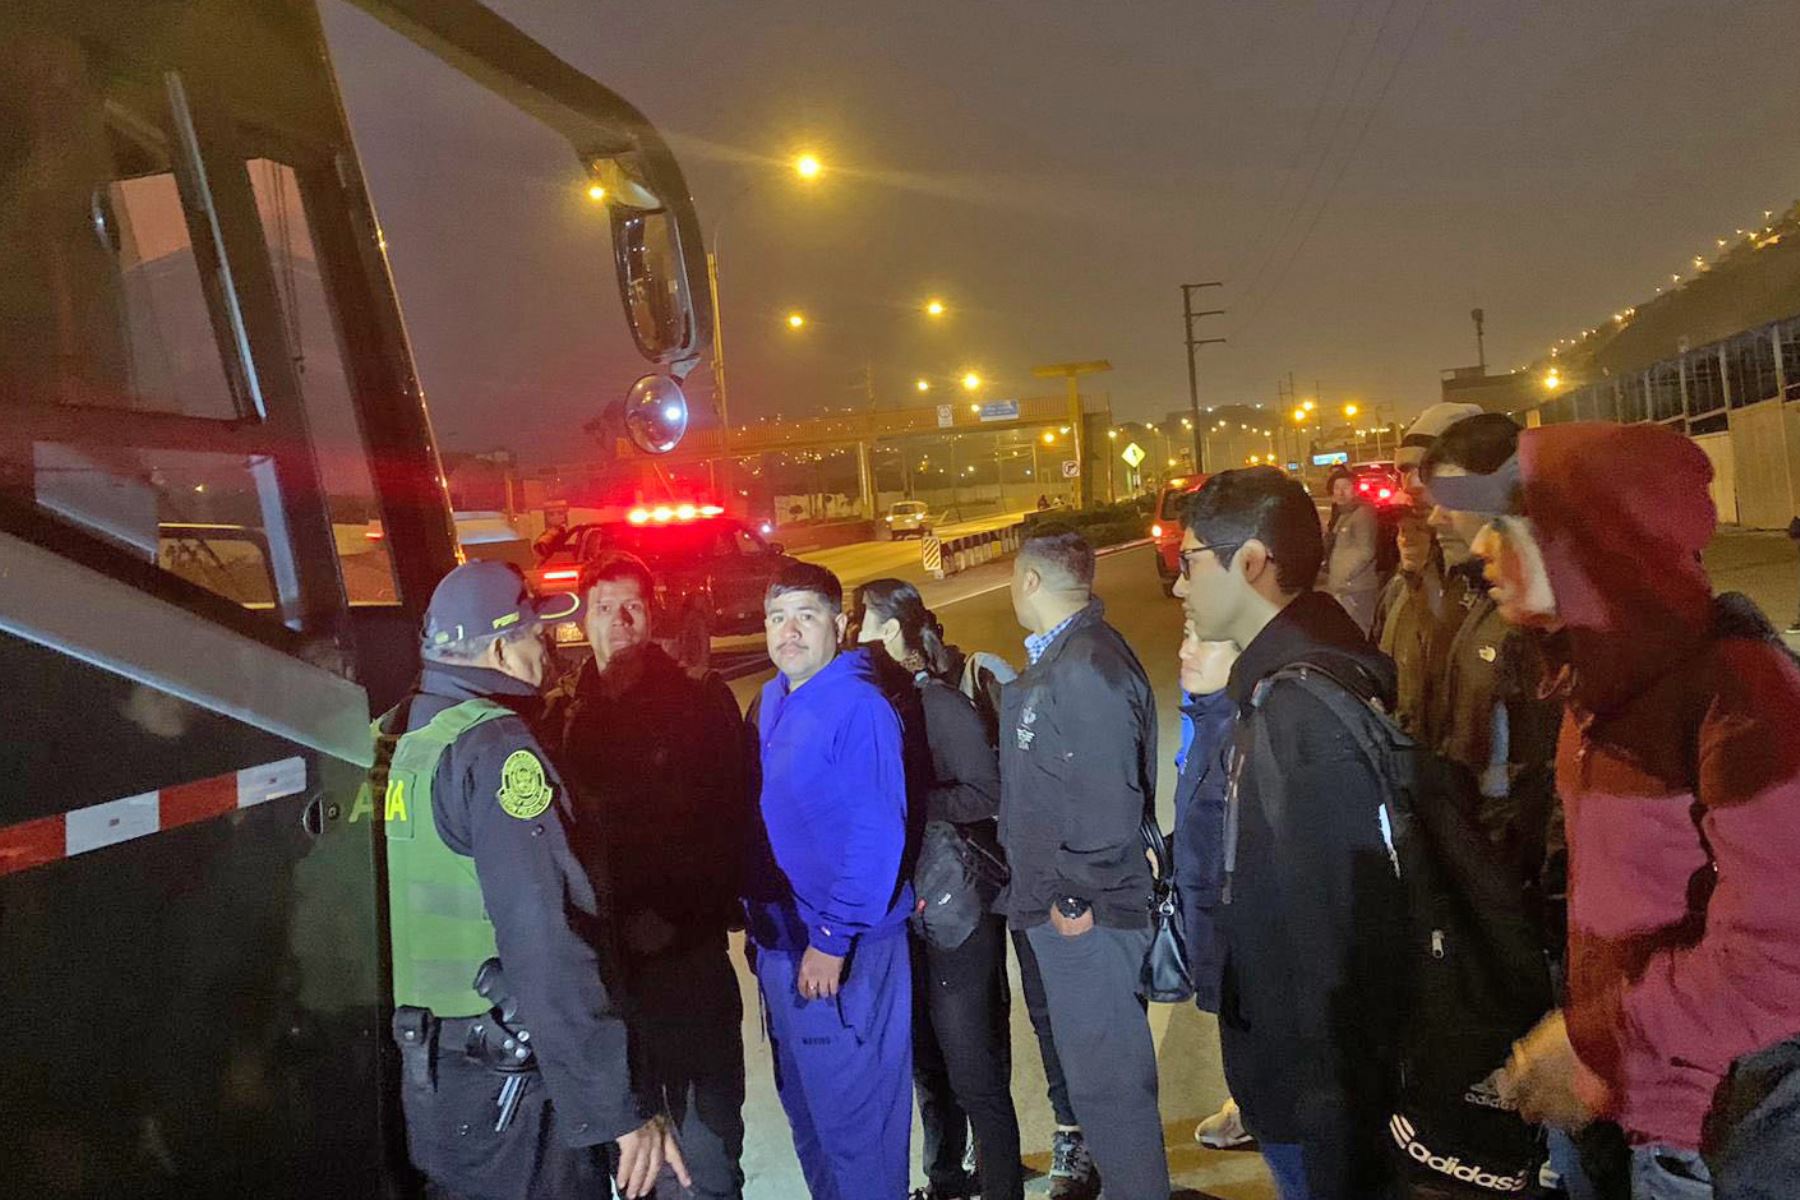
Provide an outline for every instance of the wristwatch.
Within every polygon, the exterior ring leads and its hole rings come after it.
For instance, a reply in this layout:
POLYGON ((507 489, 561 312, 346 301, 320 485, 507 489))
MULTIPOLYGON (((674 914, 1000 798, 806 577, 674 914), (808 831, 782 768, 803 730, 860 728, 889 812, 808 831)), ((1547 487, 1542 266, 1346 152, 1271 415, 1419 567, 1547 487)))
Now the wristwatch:
POLYGON ((1082 898, 1071 896, 1062 896, 1055 901, 1056 910, 1068 920, 1077 920, 1090 910, 1090 902, 1082 898))

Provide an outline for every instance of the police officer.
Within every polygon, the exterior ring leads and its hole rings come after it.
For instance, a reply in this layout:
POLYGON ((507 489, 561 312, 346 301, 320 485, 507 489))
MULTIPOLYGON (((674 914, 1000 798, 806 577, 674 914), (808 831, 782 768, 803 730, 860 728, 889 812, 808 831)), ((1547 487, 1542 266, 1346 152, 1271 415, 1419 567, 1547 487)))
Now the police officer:
POLYGON ((609 1167, 626 1197, 646 1195, 666 1160, 686 1184, 686 1170, 668 1123, 633 1093, 625 1031, 603 978, 598 904, 576 850, 582 834, 566 789, 529 729, 552 658, 545 624, 574 616, 578 597, 532 598, 518 568, 497 561, 458 566, 438 585, 428 609, 422 651, 425 665, 416 691, 376 723, 379 753, 367 802, 380 795, 389 879, 396 1037, 403 1062, 402 1100, 412 1162, 428 1179, 428 1194, 447 1198, 605 1196, 609 1167))

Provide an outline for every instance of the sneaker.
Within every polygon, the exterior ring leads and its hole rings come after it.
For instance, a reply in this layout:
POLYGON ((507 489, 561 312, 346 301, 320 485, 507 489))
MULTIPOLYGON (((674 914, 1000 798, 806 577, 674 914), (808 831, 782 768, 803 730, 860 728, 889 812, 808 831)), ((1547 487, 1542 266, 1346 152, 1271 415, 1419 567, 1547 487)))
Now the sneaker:
POLYGON ((1080 1130, 1058 1130, 1053 1134, 1051 1167, 1049 1172, 1051 1200, 1096 1200, 1100 1192, 1100 1176, 1080 1130))
POLYGON ((1200 1122, 1195 1131, 1195 1138, 1202 1145, 1215 1149, 1230 1149, 1250 1145, 1254 1140, 1243 1124, 1239 1108, 1235 1100, 1228 1099, 1218 1112, 1200 1122))

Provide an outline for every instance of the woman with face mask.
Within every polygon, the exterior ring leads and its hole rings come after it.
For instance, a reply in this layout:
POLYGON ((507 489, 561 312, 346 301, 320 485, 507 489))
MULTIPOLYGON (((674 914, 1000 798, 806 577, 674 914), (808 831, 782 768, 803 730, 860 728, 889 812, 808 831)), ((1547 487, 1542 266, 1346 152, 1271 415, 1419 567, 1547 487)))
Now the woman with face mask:
POLYGON ((940 880, 923 892, 913 932, 915 1086, 925 1135, 924 1157, 929 1186, 914 1196, 935 1200, 979 1194, 986 1200, 1022 1200, 1018 1121, 1010 1093, 1009 995, 1005 975, 1005 919, 987 910, 992 891, 977 884, 973 895, 950 896, 971 879, 1000 869, 996 828, 1000 794, 997 755, 976 707, 956 686, 960 656, 944 643, 940 625, 911 584, 893 578, 866 583, 858 593, 855 637, 893 663, 898 687, 910 686, 914 695, 897 697, 909 737, 923 742, 915 758, 920 776, 912 803, 923 803, 926 829, 917 879, 940 880), (963 1168, 969 1127, 979 1148, 976 1183, 963 1168))

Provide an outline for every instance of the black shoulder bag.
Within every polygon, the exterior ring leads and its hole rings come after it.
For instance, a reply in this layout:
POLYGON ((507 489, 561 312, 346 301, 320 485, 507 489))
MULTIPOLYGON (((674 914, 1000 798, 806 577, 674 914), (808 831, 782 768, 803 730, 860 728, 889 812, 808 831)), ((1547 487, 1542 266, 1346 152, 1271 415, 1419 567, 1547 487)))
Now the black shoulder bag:
POLYGON ((1152 799, 1147 805, 1141 829, 1141 835, 1152 872, 1151 918, 1152 938, 1141 972, 1140 991, 1148 1001, 1170 1004, 1182 1003, 1192 998, 1194 989, 1184 935, 1183 920, 1176 898, 1169 840, 1162 832, 1155 816, 1152 799))

